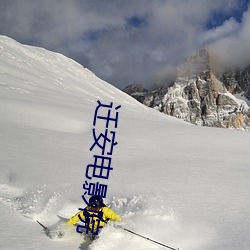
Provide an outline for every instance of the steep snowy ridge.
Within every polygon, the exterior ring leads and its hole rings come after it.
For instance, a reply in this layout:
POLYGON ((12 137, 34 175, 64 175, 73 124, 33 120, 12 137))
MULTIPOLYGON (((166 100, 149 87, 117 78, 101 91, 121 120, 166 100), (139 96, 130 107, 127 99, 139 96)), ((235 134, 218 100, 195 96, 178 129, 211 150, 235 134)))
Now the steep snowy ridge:
POLYGON ((1 84, 5 90, 8 89, 16 93, 22 93, 28 95, 35 95, 43 100, 48 101, 54 91, 62 96, 70 93, 78 97, 85 93, 88 96, 96 98, 100 97, 102 99, 104 96, 113 100, 118 91, 122 97, 123 95, 122 102, 132 106, 137 104, 130 98, 128 98, 111 85, 98 78, 90 71, 74 61, 60 54, 48 51, 44 49, 30 46, 22 45, 8 37, 0 36, 1 38, 0 42, 1 68, 1 84), (94 77, 96 80, 95 84, 91 84, 94 77))
MULTIPOLYGON (((100 154, 100 148, 89 150, 93 143, 93 119, 98 100, 105 104, 121 105, 118 126, 115 137, 117 142, 112 157, 112 169, 109 179, 102 182, 109 186, 105 203, 123 217, 121 225, 138 233, 173 247, 180 247, 186 250, 229 250, 239 249, 248 250, 250 245, 249 234, 250 203, 249 198, 250 183, 249 158, 249 133, 231 130, 214 129, 195 126, 158 112, 143 105, 124 93, 98 78, 91 72, 65 56, 39 48, 22 45, 9 38, 0 36, 0 197, 1 227, 0 246, 4 249, 73 249, 92 250, 107 249, 111 250, 162 249, 162 247, 109 225, 103 229, 98 239, 91 244, 87 237, 77 234, 74 227, 68 228, 63 238, 50 239, 36 222, 37 218, 54 232, 65 223, 59 220, 58 214, 67 217, 74 215, 79 209, 85 205, 81 197, 84 191, 82 187, 85 180, 86 165, 93 163, 93 154, 100 154)), ((96 128, 101 132, 106 128, 99 122, 96 128)))

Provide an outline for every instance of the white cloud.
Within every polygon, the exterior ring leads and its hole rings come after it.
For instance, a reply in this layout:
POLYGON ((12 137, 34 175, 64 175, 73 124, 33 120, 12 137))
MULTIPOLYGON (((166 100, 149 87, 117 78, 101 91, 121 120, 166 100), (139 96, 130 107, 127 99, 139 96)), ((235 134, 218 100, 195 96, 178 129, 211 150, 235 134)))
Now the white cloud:
POLYGON ((210 49, 216 57, 217 62, 226 66, 247 66, 250 62, 250 57, 249 53, 250 49, 250 8, 244 14, 242 21, 234 31, 221 39, 216 40, 215 42, 210 45, 210 49))
POLYGON ((230 36, 238 31, 240 27, 240 25, 234 18, 230 18, 230 19, 225 21, 222 25, 212 29, 204 31, 204 34, 201 34, 200 43, 203 44, 210 44, 215 41, 217 41, 223 38, 230 36))
MULTIPOLYGON (((74 0, 70 1, 64 0, 31 1, 33 0, 13 1, 2 0, 0 4, 0 33, 8 35, 20 41, 34 43, 52 50, 56 50, 76 59, 89 68, 101 77, 120 87, 133 82, 138 82, 151 85, 156 76, 162 78, 166 68, 171 67, 187 56, 206 45, 213 43, 219 50, 223 44, 230 47, 238 40, 230 34, 238 34, 242 42, 249 37, 249 26, 245 25, 248 19, 246 14, 244 18, 244 23, 240 24, 232 18, 226 21, 220 26, 212 30, 207 31, 204 27, 216 11, 220 11, 229 15, 238 4, 238 0, 199 0, 153 0, 132 0, 128 1, 120 0, 74 0), (144 25, 137 27, 129 26, 128 20, 132 17, 137 17, 144 21, 144 25)), ((246 43, 243 47, 247 47, 246 43)))

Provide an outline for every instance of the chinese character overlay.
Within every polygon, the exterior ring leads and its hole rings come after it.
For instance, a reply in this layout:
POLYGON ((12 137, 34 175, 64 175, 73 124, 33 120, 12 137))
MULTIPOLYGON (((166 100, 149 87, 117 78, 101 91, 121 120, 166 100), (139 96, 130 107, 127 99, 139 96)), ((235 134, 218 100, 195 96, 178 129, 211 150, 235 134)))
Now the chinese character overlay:
POLYGON ((84 223, 84 225, 78 225, 76 231, 79 233, 83 233, 82 229, 85 229, 87 235, 90 231, 91 233, 97 235, 99 230, 103 227, 99 225, 102 220, 103 212, 95 209, 99 207, 100 203, 102 207, 105 206, 102 202, 97 201, 98 205, 94 200, 87 201, 85 195, 101 197, 102 198, 106 198, 107 190, 108 185, 103 184, 96 181, 88 182, 94 178, 103 179, 109 179, 110 171, 113 170, 111 163, 114 148, 119 143, 115 141, 116 133, 115 129, 117 128, 118 124, 118 117, 119 113, 118 111, 121 107, 121 105, 114 107, 112 102, 109 104, 103 104, 98 100, 97 102, 98 104, 95 110, 93 124, 95 127, 99 119, 105 122, 105 126, 102 133, 98 134, 95 128, 92 129, 93 137, 94 141, 92 145, 89 150, 91 151, 96 150, 94 151, 100 150, 100 155, 98 154, 93 155, 94 159, 94 164, 87 164, 85 175, 86 179, 83 185, 84 195, 82 195, 83 201, 87 204, 87 208, 91 209, 91 205, 94 210, 89 210, 80 208, 78 209, 84 212, 82 214, 84 218, 81 217, 81 214, 78 215, 80 221, 84 223), (110 124, 113 125, 110 131, 110 124), (102 111, 102 116, 98 113, 102 111), (104 116, 103 114, 107 114, 104 116))

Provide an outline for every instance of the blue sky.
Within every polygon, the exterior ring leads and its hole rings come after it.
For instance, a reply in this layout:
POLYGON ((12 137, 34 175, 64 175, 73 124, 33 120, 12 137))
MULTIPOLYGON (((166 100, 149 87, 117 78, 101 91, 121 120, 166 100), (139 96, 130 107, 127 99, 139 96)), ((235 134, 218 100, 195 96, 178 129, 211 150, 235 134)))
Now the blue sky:
POLYGON ((211 18, 207 20, 206 28, 209 29, 215 28, 218 26, 222 26, 225 21, 233 17, 236 21, 240 23, 242 22, 243 14, 247 11, 249 3, 249 0, 242 0, 238 1, 236 8, 233 8, 229 13, 225 12, 224 14, 223 9, 214 11, 211 15, 211 18))
POLYGON ((43 47, 66 55, 76 60, 103 79, 120 88, 132 83, 141 83, 148 87, 157 82, 164 82, 175 67, 185 58, 202 48, 209 48, 216 57, 216 60, 224 64, 245 64, 250 63, 248 52, 250 48, 250 19, 249 0, 153 0, 70 0, 46 0, 42 1, 24 0, 0 0, 0 34, 9 36, 20 42, 43 47))

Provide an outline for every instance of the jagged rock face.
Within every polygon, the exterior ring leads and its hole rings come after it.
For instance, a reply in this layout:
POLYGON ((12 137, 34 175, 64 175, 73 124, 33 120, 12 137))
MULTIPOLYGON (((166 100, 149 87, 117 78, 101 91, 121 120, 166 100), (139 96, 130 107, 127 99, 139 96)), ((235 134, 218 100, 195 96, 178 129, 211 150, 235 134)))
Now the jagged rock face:
POLYGON ((187 60, 179 70, 179 74, 174 84, 164 96, 162 105, 164 113, 177 117, 194 124, 215 127, 223 127, 244 128, 248 127, 247 120, 247 114, 248 108, 245 103, 241 103, 228 92, 225 85, 220 81, 216 77, 210 68, 209 63, 209 53, 205 50, 201 50, 200 52, 189 58, 187 60))
POLYGON ((130 95, 135 93, 137 92, 139 93, 147 91, 145 90, 143 85, 141 84, 132 84, 130 85, 129 85, 126 87, 125 88, 123 91, 128 94, 130 95))
POLYGON ((164 113, 177 117, 194 124, 207 126, 218 127, 235 128, 240 129, 249 127, 249 108, 245 102, 236 99, 227 89, 231 85, 226 85, 217 79, 209 65, 209 53, 205 50, 201 50, 200 52, 189 58, 187 60, 184 64, 184 70, 182 68, 178 71, 182 74, 178 75, 173 87, 169 88, 163 99, 163 107, 164 113))
POLYGON ((225 72, 221 74, 218 74, 218 79, 224 83, 227 88, 229 92, 234 94, 237 93, 242 93, 249 101, 250 99, 250 66, 249 66, 244 69, 230 70, 232 71, 225 72))
POLYGON ((246 128, 249 126, 248 113, 248 106, 244 103, 239 103, 236 98, 232 95, 222 86, 220 82, 213 81, 211 76, 205 80, 200 78, 186 79, 182 78, 175 82, 174 86, 170 88, 162 100, 163 112, 169 115, 177 117, 194 124, 215 127, 238 128, 246 128))
POLYGON ((179 118, 197 125, 216 127, 243 129, 248 129, 250 126, 250 110, 248 106, 245 102, 234 97, 231 93, 236 93, 236 87, 242 91, 241 86, 249 85, 249 73, 241 71, 241 72, 233 74, 244 76, 245 81, 240 78, 234 78, 238 83, 233 82, 230 74, 225 75, 221 75, 222 78, 229 79, 225 84, 216 77, 209 65, 209 55, 206 50, 202 50, 186 60, 182 66, 178 70, 177 78, 171 87, 167 87, 155 88, 149 91, 144 92, 140 92, 140 101, 146 105, 169 115, 179 118))
POLYGON ((144 85, 138 84, 133 84, 129 85, 123 89, 124 92, 132 96, 137 100, 140 102, 143 102, 145 98, 144 96, 147 91, 143 86, 144 85))

